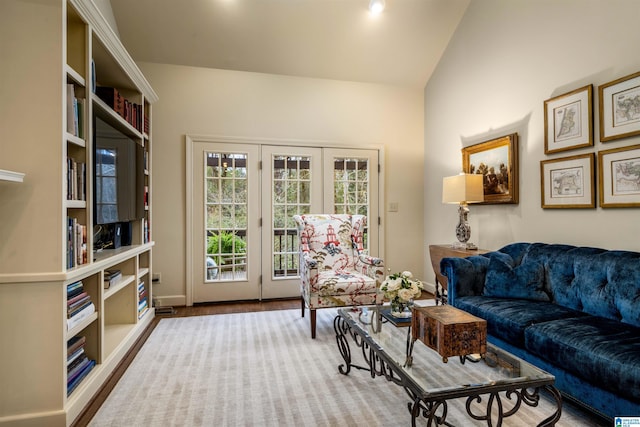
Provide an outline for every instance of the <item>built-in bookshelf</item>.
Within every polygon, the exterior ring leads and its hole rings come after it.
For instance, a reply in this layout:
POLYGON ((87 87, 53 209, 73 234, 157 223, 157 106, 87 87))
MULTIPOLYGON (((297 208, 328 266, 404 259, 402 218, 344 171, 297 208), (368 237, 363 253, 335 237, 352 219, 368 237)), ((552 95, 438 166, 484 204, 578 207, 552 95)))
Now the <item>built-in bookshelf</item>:
POLYGON ((0 116, 0 140, 12 142, 3 145, 2 166, 12 170, 0 170, 0 181, 20 182, 1 186, 0 227, 3 243, 0 247, 0 334, 3 344, 0 349, 0 376, 3 386, 0 390, 0 425, 30 425, 69 426, 98 392, 125 355, 150 324, 154 316, 151 281, 153 241, 151 237, 152 146, 151 107, 157 96, 91 0, 11 0, 11 5, 0 16, 0 25, 12 36, 11 47, 0 66, 4 79, 11 82, 0 102, 4 111, 30 112, 0 116), (96 116, 108 123, 143 148, 144 165, 139 171, 144 187, 144 213, 130 223, 132 244, 113 249, 94 251, 94 235, 98 228, 94 224, 94 120, 96 116), (124 111, 118 111, 98 96, 98 87, 110 88, 122 96, 124 111))

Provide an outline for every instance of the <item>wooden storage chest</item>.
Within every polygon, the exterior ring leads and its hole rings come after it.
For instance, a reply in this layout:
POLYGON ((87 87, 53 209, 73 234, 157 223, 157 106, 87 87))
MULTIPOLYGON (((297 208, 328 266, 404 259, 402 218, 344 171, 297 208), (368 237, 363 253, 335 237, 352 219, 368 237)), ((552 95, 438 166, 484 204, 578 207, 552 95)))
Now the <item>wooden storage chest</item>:
POLYGON ((446 363, 451 356, 458 356, 462 357, 473 354, 485 355, 486 351, 486 321, 454 307, 446 305, 419 307, 413 306, 411 331, 413 342, 419 340, 432 349, 438 352, 446 363))

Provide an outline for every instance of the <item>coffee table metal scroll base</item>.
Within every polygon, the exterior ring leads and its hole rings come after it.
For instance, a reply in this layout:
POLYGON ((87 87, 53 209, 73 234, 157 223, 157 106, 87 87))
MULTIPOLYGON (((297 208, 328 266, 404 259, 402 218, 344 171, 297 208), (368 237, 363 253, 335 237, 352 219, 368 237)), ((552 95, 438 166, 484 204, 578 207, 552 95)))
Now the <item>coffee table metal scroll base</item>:
POLYGON ((491 384, 470 384, 465 395, 455 391, 450 395, 444 394, 435 398, 429 398, 409 376, 404 374, 401 366, 383 353, 380 348, 357 333, 341 315, 334 318, 334 327, 338 349, 345 363, 338 366, 339 373, 347 376, 352 368, 369 371, 372 379, 379 375, 404 388, 411 400, 408 404, 408 409, 411 415, 411 425, 415 427, 417 419, 421 416, 427 419, 427 426, 439 425, 454 426, 446 421, 448 410, 447 400, 462 397, 466 398, 466 410, 468 415, 475 420, 486 421, 488 427, 502 426, 503 419, 514 415, 520 408, 523 403, 531 407, 536 407, 540 399, 540 390, 545 389, 556 402, 556 412, 538 424, 539 427, 554 426, 561 416, 562 398, 557 389, 551 385, 528 387, 507 386, 498 382, 491 384), (352 340, 361 350, 366 366, 355 365, 352 361, 352 355, 348 337, 351 336, 352 340), (486 401, 486 410, 482 413, 483 402, 486 401), (478 386, 478 391, 472 390, 478 386))

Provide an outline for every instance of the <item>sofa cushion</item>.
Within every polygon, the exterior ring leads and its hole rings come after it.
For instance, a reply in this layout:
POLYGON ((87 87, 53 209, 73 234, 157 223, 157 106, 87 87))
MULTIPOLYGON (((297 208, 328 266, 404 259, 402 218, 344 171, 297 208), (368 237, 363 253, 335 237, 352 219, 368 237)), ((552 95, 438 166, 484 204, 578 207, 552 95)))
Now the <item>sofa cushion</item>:
POLYGON ((544 291, 544 268, 542 264, 538 262, 530 262, 522 264, 516 267, 502 259, 497 257, 491 257, 489 263, 487 270, 483 295, 493 297, 526 299, 537 301, 549 301, 549 296, 544 291))
POLYGON ((640 329, 617 321, 595 316, 569 318, 532 325, 525 330, 525 349, 541 358, 550 362, 593 384, 597 385, 636 402, 640 402, 640 329))
POLYGON ((546 322, 551 320, 585 316, 584 313, 566 308, 549 302, 533 301, 522 299, 509 299, 480 296, 468 296, 455 299, 455 306, 487 321, 487 333, 519 347, 524 347, 524 332, 526 328, 535 323, 546 322))

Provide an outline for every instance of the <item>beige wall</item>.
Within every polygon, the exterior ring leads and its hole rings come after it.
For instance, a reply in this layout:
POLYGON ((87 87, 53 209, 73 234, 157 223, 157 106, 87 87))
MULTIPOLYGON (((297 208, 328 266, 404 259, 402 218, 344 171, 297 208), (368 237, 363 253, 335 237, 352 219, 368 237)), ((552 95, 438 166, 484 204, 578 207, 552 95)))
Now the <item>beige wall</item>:
POLYGON ((153 288, 155 295, 161 297, 161 304, 185 304, 185 135, 189 134, 327 142, 347 146, 384 146, 386 175, 385 183, 386 201, 399 203, 399 212, 385 213, 385 262, 393 271, 411 269, 418 277, 423 275, 423 154, 423 91, 379 85, 270 75, 147 63, 139 66, 161 99, 153 107, 153 200, 154 271, 162 273, 162 282, 153 288))
MULTIPOLYGON (((452 241, 457 218, 455 206, 440 204, 442 177, 460 172, 462 147, 516 131, 520 137, 520 204, 506 205, 471 206, 472 241, 485 248, 496 249, 515 241, 553 242, 621 249, 640 250, 640 212, 639 208, 541 209, 539 161, 640 143, 639 137, 604 143, 599 142, 599 125, 595 123, 595 147, 550 155, 544 155, 543 101, 592 83, 596 100, 599 85, 640 70, 637 47, 640 43, 637 20, 640 15, 640 2, 632 0, 473 0, 425 90, 425 245, 452 241)), ((597 122, 598 108, 593 110, 597 122)))

